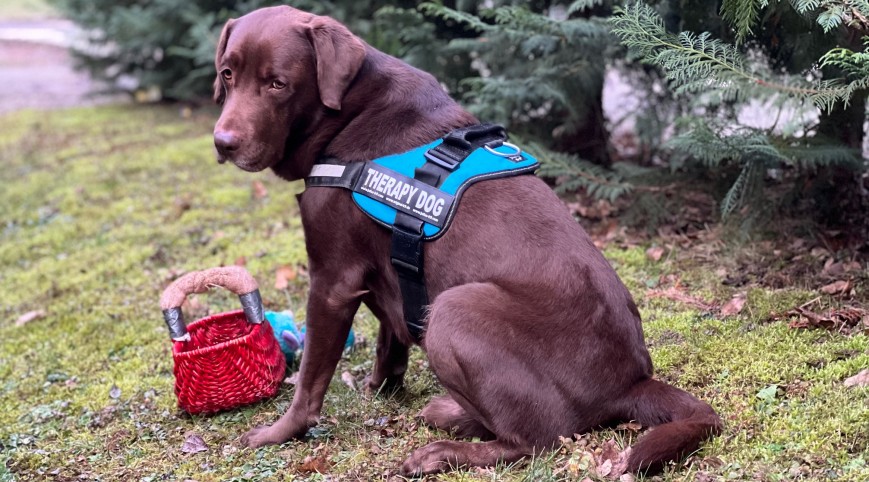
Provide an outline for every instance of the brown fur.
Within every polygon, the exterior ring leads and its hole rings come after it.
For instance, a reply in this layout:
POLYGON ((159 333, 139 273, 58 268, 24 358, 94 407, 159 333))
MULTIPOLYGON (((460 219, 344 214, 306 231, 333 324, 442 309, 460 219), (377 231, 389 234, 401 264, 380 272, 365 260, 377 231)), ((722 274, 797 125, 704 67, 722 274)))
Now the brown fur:
MULTIPOLYGON (((644 342, 639 314, 631 297, 611 267, 552 191, 534 175, 480 182, 467 190, 451 228, 441 239, 425 245, 426 280, 431 301, 423 345, 432 369, 450 396, 435 399, 421 414, 429 423, 461 435, 492 439, 486 442, 440 441, 416 450, 403 464, 405 474, 433 473, 456 465, 483 466, 514 460, 557 444, 558 438, 616 421, 632 419, 657 428, 638 441, 628 462, 630 471, 656 468, 697 448, 703 439, 720 431, 721 422, 711 407, 683 391, 652 379, 652 364, 644 342)), ((304 178, 318 158, 329 156, 346 161, 364 160, 409 150, 477 121, 450 98, 432 76, 371 48, 333 20, 283 6, 256 11, 226 25, 216 54, 215 98, 225 106, 214 131, 218 157, 251 172, 269 168, 287 180, 304 178)), ((390 234, 360 212, 345 189, 309 187, 299 198, 311 276, 305 352, 292 405, 274 425, 252 429, 242 440, 252 448, 300 437, 316 422, 355 312, 364 302, 380 321, 376 362, 368 384, 372 388, 401 386, 411 339, 403 321, 397 278, 389 262, 390 234)))

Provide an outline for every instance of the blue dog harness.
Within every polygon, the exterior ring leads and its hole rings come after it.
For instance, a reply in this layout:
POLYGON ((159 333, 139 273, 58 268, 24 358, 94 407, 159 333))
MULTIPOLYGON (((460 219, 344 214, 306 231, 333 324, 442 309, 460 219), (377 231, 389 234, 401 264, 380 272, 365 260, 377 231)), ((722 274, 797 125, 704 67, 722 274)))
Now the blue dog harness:
POLYGON ((425 328, 425 311, 428 301, 423 272, 423 241, 435 240, 447 231, 453 219, 461 197, 467 187, 479 181, 533 173, 540 164, 530 155, 506 141, 506 131, 499 125, 484 124, 456 130, 439 140, 404 153, 387 156, 368 161, 341 163, 329 158, 314 166, 306 181, 308 187, 341 187, 352 191, 352 197, 357 206, 376 222, 392 231, 391 262, 398 275, 403 301, 404 319, 412 336, 418 343, 425 328))

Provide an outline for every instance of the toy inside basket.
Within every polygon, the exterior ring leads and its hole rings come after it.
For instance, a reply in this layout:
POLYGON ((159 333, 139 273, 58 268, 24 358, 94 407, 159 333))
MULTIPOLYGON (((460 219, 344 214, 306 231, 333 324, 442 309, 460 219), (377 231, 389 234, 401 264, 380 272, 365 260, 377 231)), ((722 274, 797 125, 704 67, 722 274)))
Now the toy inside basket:
POLYGON ((175 386, 179 407, 190 413, 213 413, 253 403, 276 394, 285 373, 285 359, 268 323, 264 323, 264 311, 255 280, 241 267, 226 267, 190 273, 173 282, 162 295, 161 305, 174 342, 173 350, 175 386), (180 306, 188 294, 203 292, 211 286, 221 286, 238 294, 244 309, 208 316, 185 326, 180 306))

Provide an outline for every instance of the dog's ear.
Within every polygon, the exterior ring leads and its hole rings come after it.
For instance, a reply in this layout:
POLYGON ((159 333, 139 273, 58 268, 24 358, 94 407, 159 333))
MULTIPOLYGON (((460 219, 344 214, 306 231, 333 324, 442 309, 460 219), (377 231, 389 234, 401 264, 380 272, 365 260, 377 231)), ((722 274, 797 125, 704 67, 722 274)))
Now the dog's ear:
POLYGON ((321 102, 330 109, 340 110, 342 98, 361 67, 365 57, 365 47, 361 40, 350 32, 345 26, 331 18, 323 16, 314 16, 308 26, 307 34, 313 47, 316 59, 317 79, 321 102))
POLYGON ((234 19, 229 19, 226 23, 223 28, 217 45, 215 57, 215 66, 217 73, 213 86, 214 91, 213 96, 214 101, 218 104, 222 104, 224 102, 226 93, 222 83, 219 64, 221 58, 225 52, 228 39, 234 19))

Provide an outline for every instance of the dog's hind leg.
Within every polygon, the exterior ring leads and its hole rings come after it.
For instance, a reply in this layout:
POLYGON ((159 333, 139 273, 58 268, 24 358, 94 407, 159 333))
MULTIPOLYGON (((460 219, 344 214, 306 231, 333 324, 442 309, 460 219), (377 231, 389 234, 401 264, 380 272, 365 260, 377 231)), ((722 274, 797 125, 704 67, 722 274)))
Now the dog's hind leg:
POLYGON ((578 427, 573 400, 553 378, 551 363, 532 359, 552 353, 535 345, 530 350, 523 324, 536 322, 529 300, 518 299, 492 283, 470 283, 441 292, 431 307, 426 333, 423 342, 431 368, 451 397, 450 402, 440 399, 425 409, 422 415, 435 426, 448 426, 458 420, 469 420, 483 427, 494 436, 495 440, 484 442, 439 441, 418 449, 402 465, 405 474, 423 474, 446 470, 455 466, 492 466, 501 462, 509 463, 558 443, 558 435, 570 436, 578 427))
POLYGON ((483 424, 474 418, 449 395, 445 395, 433 398, 419 414, 427 424, 434 428, 448 431, 459 437, 468 438, 479 438, 483 440, 490 440, 496 437, 483 424))

